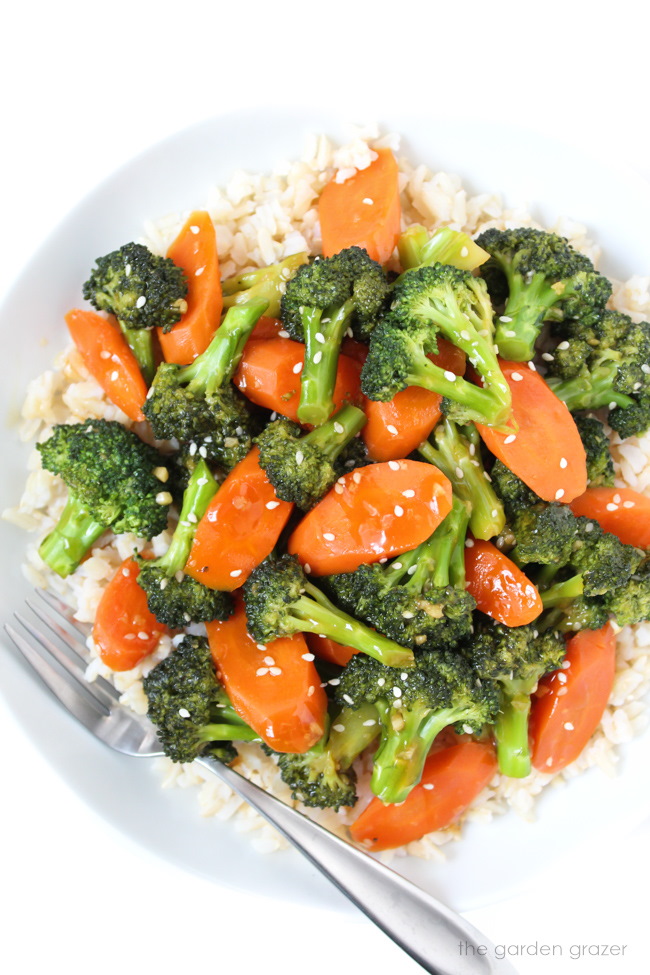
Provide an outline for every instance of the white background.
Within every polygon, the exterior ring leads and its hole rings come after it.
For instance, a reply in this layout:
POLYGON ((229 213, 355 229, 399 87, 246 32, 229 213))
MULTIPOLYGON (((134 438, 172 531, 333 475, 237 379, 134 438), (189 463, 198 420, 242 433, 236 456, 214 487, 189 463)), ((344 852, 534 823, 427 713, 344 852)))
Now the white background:
MULTIPOLYGON (((299 105, 340 108, 345 117, 368 121, 405 102, 431 116, 473 111, 481 118, 516 118, 543 131, 569 135, 597 151, 601 143, 615 144, 622 159, 650 178, 648 16, 637 3, 453 4, 308 3, 224 4, 218 2, 77 4, 64 0, 54 4, 27 3, 4 14, 0 64, 3 224, 0 236, 0 292, 4 293, 33 251, 70 207, 114 168, 159 139, 191 123, 223 111, 252 106, 299 105)), ((0 701, 0 732, 3 784, 0 805, 0 970, 29 974, 45 966, 70 973, 228 971, 272 975, 294 970, 316 975, 370 970, 409 974, 420 970, 366 921, 271 901, 260 894, 234 894, 154 859, 111 830, 77 800, 28 743, 0 701)), ((650 823, 579 858, 517 899, 472 912, 470 919, 498 944, 562 944, 564 959, 521 958, 516 961, 522 975, 544 972, 641 975, 647 971, 647 882, 650 823), (624 958, 570 959, 571 944, 628 944, 624 958)))

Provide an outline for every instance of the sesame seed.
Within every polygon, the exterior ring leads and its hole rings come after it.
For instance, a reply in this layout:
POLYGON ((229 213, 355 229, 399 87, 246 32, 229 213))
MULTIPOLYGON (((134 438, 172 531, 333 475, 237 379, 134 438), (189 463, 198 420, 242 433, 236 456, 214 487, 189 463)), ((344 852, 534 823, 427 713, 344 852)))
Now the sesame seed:
POLYGON ((574 724, 571 722, 566 722, 563 726, 565 730, 570 731, 574 730, 574 724))
POLYGON ((155 498, 156 503, 162 505, 166 505, 171 504, 172 500, 173 500, 172 495, 168 492, 164 491, 157 494, 155 498))
POLYGON ((404 513, 404 509, 399 505, 395 505, 394 508, 394 513, 396 517, 402 517, 404 513))
POLYGON ((516 334, 516 332, 512 330, 504 330, 503 334, 507 337, 514 337, 516 334))
POLYGON ((398 570, 402 568, 402 563, 398 562, 393 562, 392 567, 393 569, 398 570))
POLYGON ((265 651, 266 649, 266 645, 261 643, 257 643, 256 646, 258 650, 265 651))
POLYGON ((138 638, 142 640, 146 640, 149 639, 150 635, 147 631, 142 630, 138 632, 138 638))
POLYGON ((386 682, 385 678, 382 677, 377 680, 378 687, 379 686, 384 686, 386 682))
POLYGON ((159 586, 160 590, 164 590, 167 587, 169 579, 164 578, 160 580, 159 586))
POLYGON ((295 455, 296 462, 298 465, 302 464, 302 463, 304 459, 304 455, 302 451, 298 450, 295 455))
POLYGON ((611 511, 609 512, 617 511, 618 509, 618 505, 613 503, 608 503, 606 506, 606 510, 611 511))
POLYGON ((339 435, 344 433, 344 428, 342 424, 341 424, 337 421, 335 421, 333 425, 334 427, 334 431, 339 435))
POLYGON ((347 694, 343 694, 343 700, 347 703, 351 705, 355 704, 354 703, 353 699, 347 694))
POLYGON ((305 563, 303 567, 304 571, 307 575, 311 573, 311 567, 309 563, 305 563))
POLYGON ((178 570, 174 575, 174 577, 179 584, 182 583, 185 575, 183 571, 184 570, 178 570))
POLYGON ((315 687, 312 685, 308 688, 307 693, 307 697, 312 697, 315 692, 315 687))
POLYGON ((523 377, 522 376, 519 372, 513 372, 511 375, 512 380, 518 382, 518 381, 522 381, 523 377))
POLYGON ((283 329, 282 329, 278 332, 278 336, 284 338, 289 338, 290 336, 289 332, 283 329))
POLYGON ((568 350, 570 346, 569 342, 567 341, 563 341, 558 344, 557 349, 560 350, 568 350))
POLYGON ((271 656, 265 656, 263 662, 268 666, 273 666, 275 665, 275 661, 273 657, 271 656))
POLYGON ((613 496, 613 500, 616 504, 620 504, 621 502, 621 497, 618 493, 613 496))
POLYGON ((593 531, 594 527, 593 523, 589 522, 585 527, 585 531, 588 533, 592 531, 593 531))
POLYGON ((462 469, 459 466, 455 468, 455 472, 456 476, 459 480, 464 478, 464 473, 462 469))
POLYGON ((499 321, 504 323, 508 323, 512 322, 512 318, 508 316, 502 315, 503 316, 499 316, 499 321))
POLYGON ((264 676, 268 674, 268 669, 269 668, 263 667, 256 669, 256 676, 264 676))
POLYGON ((461 330, 460 335, 463 340, 468 341, 470 340, 470 335, 468 331, 466 330, 461 330))
POLYGON ((110 352, 106 350, 102 350, 100 353, 100 358, 104 359, 108 359, 112 357, 110 352))
POLYGON ((338 686, 340 683, 340 678, 334 678, 326 682, 331 686, 338 686))
POLYGON ((406 498, 413 498, 415 495, 415 491, 412 489, 407 489, 402 492, 402 495, 406 498))
POLYGON ((413 619, 415 615, 413 612, 409 611, 404 611, 401 616, 405 619, 413 619))
POLYGON ((283 673, 282 672, 281 668, 274 666, 269 668, 269 674, 272 676, 279 676, 283 673))
POLYGON ((196 277, 201 276, 205 270, 205 265, 201 267, 196 269, 194 273, 196 277))
POLYGON ((528 363, 528 366, 531 371, 537 371, 536 368, 535 364, 531 359, 528 363))
POLYGON ((320 344, 325 344, 325 339, 324 335, 320 332, 316 332, 315 337, 316 341, 320 344))
POLYGON ((447 381, 451 382, 455 382, 457 378, 456 374, 448 370, 444 370, 444 377, 447 381))
POLYGON ((322 359, 322 352, 319 350, 314 354, 313 359, 314 364, 319 364, 322 359))
POLYGON ((135 634, 133 633, 129 633, 125 634, 125 639, 127 640, 131 640, 135 639, 135 634))
POLYGON ((332 730, 338 732, 343 732, 345 731, 345 727, 344 725, 339 723, 339 724, 334 725, 332 726, 332 730))
POLYGON ((354 483, 359 484, 361 481, 361 475, 359 472, 355 471, 352 476, 352 481, 353 479, 354 483))
POLYGON ((467 257, 469 253, 469 249, 465 246, 463 246, 460 251, 460 256, 463 257, 467 257))
POLYGON ((190 716, 190 712, 185 708, 180 708, 178 711, 179 716, 183 717, 184 718, 189 718, 190 716))
POLYGON ((236 569, 238 570, 232 570, 230 573, 230 577, 234 578, 238 578, 242 574, 242 570, 240 569, 236 569))
POLYGON ((559 488, 556 492, 555 497, 556 500, 560 500, 564 495, 565 493, 564 489, 559 488))
POLYGON ((554 361, 554 356, 547 352, 543 352, 541 358, 548 362, 554 361))
POLYGON ((616 402, 613 401, 608 404, 608 408, 611 410, 615 409, 617 406, 616 402))
POLYGON ((363 722, 363 726, 366 727, 372 727, 376 725, 377 723, 375 719, 370 719, 363 722))
MULTIPOLYGON (((490 475, 489 475, 487 471, 483 471, 483 475, 486 480, 491 483, 492 479, 490 475)), ((479 465, 478 465, 476 466, 481 466, 479 465)))
POLYGON ((411 576, 415 573, 417 566, 413 565, 409 567, 407 571, 407 575, 411 576))
POLYGON ((396 698, 400 698, 402 695, 402 691, 399 687, 395 686, 392 689, 392 693, 396 698))
POLYGON ((627 500, 623 502, 623 507, 626 508, 632 508, 635 506, 635 502, 628 500, 627 500))
POLYGON ((338 483, 336 483, 334 487, 335 493, 339 494, 343 493, 344 489, 342 485, 338 483))
POLYGON ((310 662, 314 660, 316 656, 312 653, 304 653, 306 654, 301 655, 301 659, 306 660, 304 661, 310 662))
POLYGON ((650 374, 650 365, 649 365, 645 363, 641 365, 641 369, 644 374, 650 374))
POLYGON ((272 510, 278 507, 280 503, 279 501, 275 500, 276 501, 271 501, 267 502, 265 506, 268 510, 272 510))
POLYGON ((364 204, 369 205, 373 205, 374 201, 372 198, 367 197, 362 200, 363 205, 364 204))
POLYGON ((390 461, 389 460, 388 465, 391 470, 396 471, 400 469, 400 464, 396 461, 390 461))
POLYGON ((398 431, 396 427, 394 425, 390 424, 386 426, 386 429, 390 434, 394 435, 398 435, 398 431))
POLYGON ((347 622, 345 626, 346 630, 348 630, 353 631, 353 627, 352 624, 348 623, 347 622))
POLYGON ((473 539, 467 538, 465 541, 465 547, 468 548, 473 548, 475 543, 473 539))
POLYGON ((300 374, 303 368, 303 363, 301 362, 297 362, 292 368, 293 375, 294 374, 300 374))
POLYGON ((498 512, 497 509, 492 509, 491 514, 492 517, 495 518, 498 516, 498 512))
POLYGON ((193 225, 192 224, 189 228, 192 234, 197 235, 200 231, 200 230, 199 226, 193 225))
POLYGON ((332 541, 336 539, 334 533, 328 532, 327 532, 323 534, 323 538, 328 541, 332 541))
POLYGON ((142 308, 146 303, 146 296, 142 295, 140 296, 139 296, 136 302, 136 307, 138 308, 142 308))
POLYGON ((559 464, 560 468, 564 469, 568 466, 568 462, 566 458, 562 457, 560 460, 559 464))
POLYGON ((434 784, 432 783, 424 783, 422 787, 425 790, 430 791, 434 789, 434 784))
POLYGON ((509 444, 515 441, 516 439, 516 435, 514 434, 509 434, 504 440, 504 444, 509 444))
POLYGON ((111 381, 117 381, 119 377, 119 373, 116 369, 115 371, 111 372, 110 377, 111 381))

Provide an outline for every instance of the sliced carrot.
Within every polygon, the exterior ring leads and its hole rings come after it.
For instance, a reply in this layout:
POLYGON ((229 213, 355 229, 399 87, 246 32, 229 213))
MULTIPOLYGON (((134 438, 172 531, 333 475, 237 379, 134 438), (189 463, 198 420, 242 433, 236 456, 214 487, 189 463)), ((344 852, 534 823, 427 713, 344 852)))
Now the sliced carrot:
POLYGON ((261 650, 247 631, 247 623, 243 600, 238 597, 234 614, 225 622, 216 621, 206 624, 208 639, 217 670, 235 710, 260 736, 268 746, 279 752, 303 753, 313 746, 324 734, 327 709, 327 697, 302 634, 275 640, 261 650))
POLYGON ((375 797, 350 828, 352 839, 374 851, 392 849, 417 840, 431 832, 446 828, 456 821, 474 799, 489 783, 497 771, 497 762, 493 744, 485 742, 463 741, 433 752, 426 761, 421 781, 411 792, 404 803, 385 805, 375 797))
POLYGON ((496 429, 477 424, 481 436, 490 451, 543 500, 569 502, 584 492, 587 485, 586 455, 577 427, 567 407, 551 390, 539 373, 530 369, 527 364, 500 360, 500 365, 512 393, 512 416, 509 422, 510 432, 501 432, 496 429))
POLYGON ((194 211, 168 250, 167 256, 183 269, 188 281, 187 310, 178 323, 167 333, 157 328, 158 335, 165 360, 182 365, 190 363, 207 348, 219 324, 222 308, 222 295, 216 235, 213 223, 208 213, 204 211, 194 211))
POLYGON ((336 665, 344 667, 358 651, 350 646, 340 644, 329 638, 315 634, 307 634, 306 637, 310 650, 320 658, 336 665))
POLYGON ((369 352, 369 346, 353 338, 345 336, 341 344, 341 353, 353 359, 363 365, 365 362, 369 352))
POLYGON ((65 317, 67 327, 87 369, 102 388, 110 400, 127 415, 130 420, 137 422, 145 420, 142 409, 147 393, 147 386, 136 360, 115 320, 105 318, 93 311, 73 309, 65 317))
POLYGON ((587 517, 597 522, 604 531, 615 534, 623 543, 643 548, 650 548, 650 497, 628 488, 591 487, 571 502, 570 507, 575 515, 587 517))
POLYGON ((532 764, 537 770, 548 773, 558 772, 577 759, 600 723, 613 687, 616 667, 616 641, 613 627, 609 623, 597 631, 582 630, 568 640, 566 657, 562 668, 543 678, 533 699, 529 726, 532 739, 532 764))
POLYGON ((276 338, 283 329, 282 322, 278 319, 266 316, 262 316, 257 322, 249 338, 250 341, 266 340, 276 338))
POLYGON ((524 573, 512 561, 490 542, 478 539, 471 539, 471 545, 465 548, 465 565, 467 589, 476 601, 479 610, 509 627, 525 625, 538 617, 543 610, 543 604, 537 589, 524 573))
MULTIPOLYGON (((370 457, 375 460, 384 461, 406 457, 427 438, 441 417, 442 396, 420 387, 407 387, 387 402, 373 401, 365 398, 363 408, 368 420, 362 432, 370 457)), ((462 351, 443 339, 438 339, 439 354, 429 356, 431 361, 443 368, 462 376, 465 370, 466 357, 462 351)))
POLYGON ((97 609, 92 635, 98 653, 103 662, 114 671, 127 671, 132 669, 146 657, 155 650, 162 636, 169 632, 166 626, 158 622, 148 608, 145 592, 138 584, 139 564, 130 557, 124 561, 104 590, 97 609))
POLYGON ((331 256, 348 247, 355 245, 366 249, 371 258, 383 264, 391 257, 399 236, 401 214, 398 165, 393 154, 389 149, 377 149, 376 157, 367 168, 360 170, 342 182, 338 182, 336 177, 324 188, 319 198, 318 209, 322 238, 324 256, 331 256))
POLYGON ((197 527, 189 558, 184 571, 192 577, 210 588, 231 591, 241 586, 256 566, 272 551, 293 509, 292 503, 280 501, 259 462, 259 450, 256 446, 226 477, 197 527))
POLYGON ((316 575, 353 571, 362 563, 372 563, 412 549, 428 538, 451 509, 451 486, 449 480, 434 466, 416 461, 401 460, 367 466, 342 476, 333 488, 306 514, 289 539, 288 550, 316 575))
MULTIPOLYGON (((265 341, 249 341, 233 379, 234 383, 247 398, 258 405, 277 412, 298 422, 297 411, 300 399, 300 374, 304 360, 305 345, 286 338, 273 338, 265 341)), ((347 356, 339 355, 336 382, 333 396, 336 412, 347 403, 359 404, 362 399, 360 388, 361 365, 347 356)))

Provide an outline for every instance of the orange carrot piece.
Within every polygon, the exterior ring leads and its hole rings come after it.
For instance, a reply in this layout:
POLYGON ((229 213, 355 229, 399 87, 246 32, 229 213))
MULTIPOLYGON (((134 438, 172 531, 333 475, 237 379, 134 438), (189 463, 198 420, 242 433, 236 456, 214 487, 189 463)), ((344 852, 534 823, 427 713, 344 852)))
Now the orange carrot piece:
POLYGON ((542 678, 532 704, 529 727, 532 740, 532 764, 537 770, 548 773, 558 772, 577 759, 600 723, 613 687, 616 665, 616 641, 613 627, 609 623, 597 631, 582 630, 568 640, 564 667, 542 678))
POLYGON ((170 631, 166 626, 158 622, 148 608, 146 595, 138 583, 139 565, 133 558, 124 561, 104 590, 97 609, 92 635, 99 655, 103 662, 114 671, 129 671, 155 650, 162 636, 170 631))
POLYGON ((366 169, 360 170, 343 182, 337 182, 336 177, 322 190, 318 205, 324 256, 329 257, 348 247, 355 245, 366 249, 371 258, 384 265, 391 256, 399 237, 401 212, 398 179, 398 167, 392 151, 386 149, 378 149, 377 156, 366 169))
POLYGON ((93 311, 73 309, 64 317, 72 339, 80 354, 87 369, 102 388, 110 400, 134 422, 144 421, 142 409, 147 393, 147 386, 135 358, 115 320, 105 318, 93 311))
MULTIPOLYGON (((441 417, 442 396, 420 387, 407 387, 387 402, 373 401, 365 398, 363 408, 368 420, 361 433, 371 458, 378 461, 385 461, 408 456, 427 438, 441 417)), ((436 365, 462 376, 465 370, 466 358, 463 352, 444 339, 438 339, 439 353, 428 356, 436 365)))
POLYGON ((266 316, 262 316, 257 322, 249 338, 249 341, 263 341, 276 338, 283 329, 282 322, 278 319, 266 316))
POLYGON ((505 555, 490 542, 478 539, 471 539, 472 545, 465 548, 465 564, 467 589, 476 601, 479 610, 509 627, 525 625, 538 617, 543 609, 543 603, 537 589, 524 573, 505 555))
POLYGON ((247 631, 247 622, 243 600, 238 597, 234 614, 228 620, 207 623, 206 628, 212 655, 220 678, 236 711, 259 735, 269 747, 279 752, 304 753, 324 735, 327 709, 327 698, 314 663, 310 659, 306 642, 302 634, 273 641, 261 651, 247 631))
POLYGON ((527 364, 500 360, 501 367, 512 394, 512 416, 509 422, 510 432, 500 432, 493 428, 477 424, 481 436, 490 451, 543 500, 568 503, 585 491, 587 484, 586 455, 576 424, 567 408, 551 390, 539 373, 530 369, 527 364))
POLYGON ((614 534, 624 543, 638 547, 650 548, 650 497, 628 488, 592 487, 571 502, 570 507, 575 515, 590 518, 597 522, 604 531, 614 534))
POLYGON ((309 648, 316 656, 333 664, 344 667, 358 651, 350 646, 340 644, 329 638, 315 634, 307 634, 306 637, 309 648))
POLYGON ((256 566, 271 553, 292 511, 293 505, 278 499, 273 488, 259 462, 259 450, 256 446, 226 477, 197 527, 189 558, 184 571, 192 577, 210 588, 231 591, 241 586, 256 566))
MULTIPOLYGON (((248 341, 233 380, 240 392, 257 405, 267 408, 298 422, 297 412, 300 398, 300 374, 304 360, 305 345, 286 338, 273 338, 263 341, 248 341)), ((360 388, 361 365, 347 356, 340 354, 337 369, 337 377, 333 396, 336 413, 345 403, 359 404, 362 399, 360 388)))
POLYGON ((222 295, 216 235, 213 223, 208 213, 204 211, 194 211, 168 250, 167 256, 183 269, 188 281, 187 310, 178 323, 165 334, 159 327, 157 331, 165 361, 182 365, 190 363, 207 348, 219 324, 222 308, 222 295))
POLYGON ((319 503, 306 514, 289 539, 288 550, 293 554, 317 576, 333 573, 354 571, 361 563, 372 563, 412 549, 428 538, 451 509, 451 486, 449 481, 434 465, 408 460, 401 460, 367 466, 344 475, 319 503))
POLYGON ((446 828, 456 821, 474 799, 489 783, 497 771, 497 761, 493 745, 486 742, 462 741, 432 752, 425 763, 422 779, 403 803, 386 805, 375 797, 349 829, 353 839, 373 851, 392 849, 417 840, 430 832, 446 828))

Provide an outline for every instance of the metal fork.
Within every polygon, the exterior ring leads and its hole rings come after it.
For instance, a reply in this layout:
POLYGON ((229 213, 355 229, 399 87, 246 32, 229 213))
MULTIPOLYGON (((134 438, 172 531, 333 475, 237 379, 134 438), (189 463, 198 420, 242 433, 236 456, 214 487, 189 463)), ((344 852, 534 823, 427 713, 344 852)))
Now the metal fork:
MULTIPOLYGON (((509 961, 496 958, 494 948, 480 932, 459 915, 380 862, 336 836, 213 758, 201 757, 195 761, 227 784, 231 789, 254 808, 381 929, 431 975, 516 975, 509 961)), ((153 724, 120 704, 117 688, 101 677, 89 683, 83 676, 88 662, 84 637, 70 609, 50 593, 38 589, 39 602, 26 603, 45 629, 16 612, 23 633, 6 624, 5 629, 15 646, 68 712, 106 745, 128 756, 153 757, 163 755, 153 724)))

